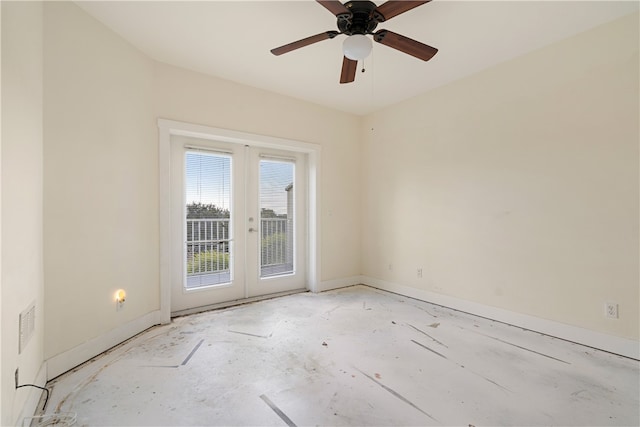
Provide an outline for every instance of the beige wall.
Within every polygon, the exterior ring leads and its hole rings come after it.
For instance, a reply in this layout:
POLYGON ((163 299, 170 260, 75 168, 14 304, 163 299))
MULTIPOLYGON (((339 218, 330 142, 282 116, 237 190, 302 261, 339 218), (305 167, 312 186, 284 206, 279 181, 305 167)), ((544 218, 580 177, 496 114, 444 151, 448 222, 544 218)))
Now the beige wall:
POLYGON ((362 270, 366 276, 625 338, 639 340, 638 166, 639 162, 638 13, 365 117, 363 128, 363 210, 362 270), (621 316, 615 321, 604 317, 604 301, 618 302, 621 316), (423 268, 423 278, 417 278, 416 268, 423 268))
POLYGON ((42 208, 42 164, 43 160, 42 93, 42 3, 2 2, 2 89, 1 178, 2 214, 1 303, 0 312, 2 317, 0 341, 1 353, 1 408, 0 425, 15 425, 31 392, 29 388, 14 389, 14 370, 19 367, 20 384, 36 382, 43 360, 44 326, 43 319, 44 297, 43 277, 42 208), (34 334, 20 355, 18 344, 19 316, 34 301, 36 305, 36 321, 34 334))
POLYGON ((44 225, 46 296, 45 358, 50 358, 154 310, 159 306, 157 142, 155 138, 155 119, 152 112, 153 86, 153 63, 132 47, 70 2, 45 3, 44 108, 44 225), (119 288, 127 289, 127 309, 116 311, 114 293, 119 288))
POLYGON ((45 4, 45 110, 44 184, 46 305, 47 327, 45 339, 46 358, 51 358, 159 309, 159 190, 157 117, 320 144, 322 148, 322 225, 323 235, 321 280, 358 276, 360 265, 359 249, 360 239, 358 223, 360 203, 356 196, 359 186, 359 118, 300 101, 154 62, 142 54, 70 2, 45 4), (116 312, 112 294, 121 287, 127 290, 126 310, 116 312))

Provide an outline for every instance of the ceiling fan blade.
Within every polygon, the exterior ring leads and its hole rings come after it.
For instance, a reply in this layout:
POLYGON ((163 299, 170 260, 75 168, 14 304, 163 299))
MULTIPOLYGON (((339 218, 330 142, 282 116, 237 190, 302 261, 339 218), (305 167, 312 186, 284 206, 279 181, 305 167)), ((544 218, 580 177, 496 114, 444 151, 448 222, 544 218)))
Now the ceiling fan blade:
POLYGON ((342 84, 346 83, 350 83, 354 81, 357 68, 357 61, 349 59, 345 56, 343 60, 342 70, 341 72, 340 83, 342 84))
POLYGON ((388 20, 396 16, 428 2, 432 0, 389 0, 376 8, 375 12, 376 12, 381 16, 377 16, 378 21, 381 22, 388 20))
POLYGON ((425 61, 427 61, 433 57, 438 51, 438 49, 401 35, 388 30, 379 30, 374 35, 374 40, 379 43, 388 46, 425 61))
POLYGON ((320 4, 332 13, 337 16, 344 14, 352 14, 340 1, 336 0, 315 0, 320 4))
POLYGON ((340 34, 336 31, 328 31, 323 33, 322 33, 299 40, 273 49, 272 48, 271 53, 277 56, 312 44, 321 41, 328 39, 331 39, 340 34))

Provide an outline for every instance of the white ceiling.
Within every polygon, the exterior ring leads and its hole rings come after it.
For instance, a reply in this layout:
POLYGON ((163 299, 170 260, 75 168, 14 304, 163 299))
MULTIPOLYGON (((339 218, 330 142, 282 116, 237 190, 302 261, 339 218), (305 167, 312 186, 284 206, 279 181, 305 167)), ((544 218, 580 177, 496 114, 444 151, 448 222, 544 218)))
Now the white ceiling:
POLYGON ((83 9, 151 57, 159 61, 356 114, 363 115, 411 97, 638 10, 640 1, 467 1, 435 0, 380 24, 377 29, 385 28, 438 48, 438 54, 427 63, 375 42, 372 55, 364 61, 365 73, 360 72, 360 63, 355 83, 340 85, 339 80, 342 61, 342 35, 275 57, 269 49, 312 35, 336 29, 336 17, 313 0, 283 1, 236 1, 95 1, 75 2, 83 9))

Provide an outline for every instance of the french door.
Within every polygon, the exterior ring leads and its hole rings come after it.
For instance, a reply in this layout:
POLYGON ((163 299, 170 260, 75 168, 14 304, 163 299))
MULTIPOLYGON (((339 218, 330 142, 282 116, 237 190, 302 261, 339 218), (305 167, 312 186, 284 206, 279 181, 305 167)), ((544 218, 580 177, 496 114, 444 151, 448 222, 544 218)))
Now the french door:
POLYGON ((306 157, 300 153, 173 135, 171 139, 171 313, 210 305, 305 288, 306 268, 306 157))

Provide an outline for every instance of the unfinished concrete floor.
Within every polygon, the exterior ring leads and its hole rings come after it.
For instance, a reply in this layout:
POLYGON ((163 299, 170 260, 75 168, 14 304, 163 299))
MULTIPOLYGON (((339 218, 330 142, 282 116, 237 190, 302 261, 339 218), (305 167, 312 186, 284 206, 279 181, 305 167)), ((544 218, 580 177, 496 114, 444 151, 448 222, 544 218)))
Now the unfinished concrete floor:
POLYGON ((45 413, 76 412, 78 425, 172 425, 338 426, 517 425, 640 425, 639 362, 470 315, 363 286, 358 286, 319 294, 304 293, 175 319, 171 324, 154 328, 50 382, 52 393, 45 413))

